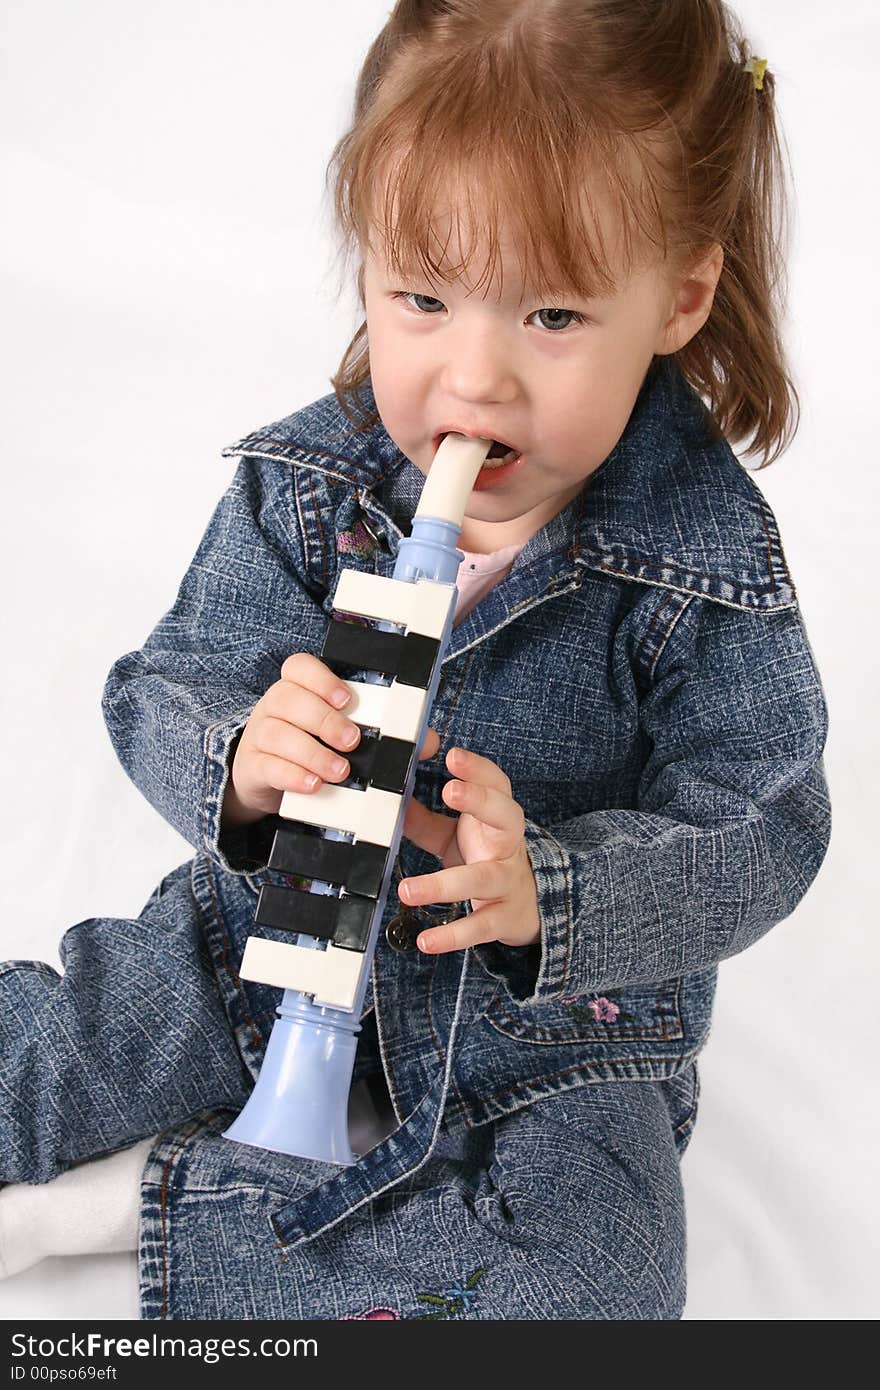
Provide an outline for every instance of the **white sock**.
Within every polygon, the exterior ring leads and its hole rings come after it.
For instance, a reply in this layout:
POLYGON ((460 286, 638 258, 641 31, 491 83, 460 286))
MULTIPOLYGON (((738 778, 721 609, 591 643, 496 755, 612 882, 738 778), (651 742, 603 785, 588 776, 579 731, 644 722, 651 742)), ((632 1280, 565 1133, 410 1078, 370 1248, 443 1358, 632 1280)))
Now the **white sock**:
POLYGON ((101 1253, 138 1249, 141 1177, 154 1137, 114 1154, 75 1165, 53 1180, 42 1184, 10 1184, 0 1190, 0 1278, 10 1277, 49 1256, 101 1253))
MULTIPOLYGON (((112 1155, 78 1164, 44 1184, 9 1184, 0 1190, 0 1279, 10 1277, 50 1256, 135 1251, 138 1247, 141 1177, 154 1137, 112 1155)), ((363 1079, 351 1089, 348 1119, 352 1149, 356 1155, 365 1153, 397 1128, 396 1120, 378 1109, 363 1079)))

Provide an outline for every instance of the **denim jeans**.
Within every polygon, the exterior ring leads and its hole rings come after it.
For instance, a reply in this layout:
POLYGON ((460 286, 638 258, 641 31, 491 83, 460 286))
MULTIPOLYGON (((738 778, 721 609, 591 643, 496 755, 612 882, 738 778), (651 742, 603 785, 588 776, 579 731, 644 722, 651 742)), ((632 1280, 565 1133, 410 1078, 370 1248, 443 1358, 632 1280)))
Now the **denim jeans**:
MULTIPOLYGON (((476 1128, 443 1122, 428 1160, 401 1182, 307 1242, 285 1247, 269 1219, 273 1210, 310 1191, 335 1171, 334 1166, 231 1143, 220 1134, 243 1104, 252 1084, 227 1018, 195 913, 188 874, 181 874, 133 920, 94 918, 71 927, 60 944, 64 975, 39 961, 0 964, 0 1182, 44 1182, 76 1162, 113 1151, 160 1131, 143 1176, 140 1251, 142 1315, 145 1319, 266 1318, 674 1319, 680 1317, 685 1295, 685 1220, 679 1161, 694 1122, 697 1094, 695 1065, 665 1082, 612 1082, 588 1085, 544 1099, 476 1128)), ((375 1027, 367 1016, 359 1044, 359 1074, 382 1072, 375 1027)))
POLYGON ((353 1318, 584 1319, 679 1319, 685 1301, 685 1215, 676 1139, 660 1083, 589 1085, 540 1102, 470 1131, 443 1129, 428 1161, 408 1179, 305 1244, 289 1250, 280 1243, 270 1226, 269 1214, 299 1186, 304 1191, 326 1177, 327 1165, 231 1144, 219 1135, 229 1116, 217 1112, 165 1136, 152 1154, 144 1176, 141 1247, 142 1314, 146 1318, 248 1318, 333 1319, 353 1318))

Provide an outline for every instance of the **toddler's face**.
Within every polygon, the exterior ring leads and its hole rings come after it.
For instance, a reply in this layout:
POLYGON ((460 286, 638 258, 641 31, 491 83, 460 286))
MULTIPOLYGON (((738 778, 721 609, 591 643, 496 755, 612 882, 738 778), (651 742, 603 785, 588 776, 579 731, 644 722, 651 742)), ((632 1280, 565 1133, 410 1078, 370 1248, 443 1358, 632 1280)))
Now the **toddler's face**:
MULTIPOLYGON (((473 289, 487 260, 474 256, 469 277, 431 283, 421 276, 404 280, 391 274, 382 247, 364 248, 364 289, 372 383, 381 420, 396 445, 427 477, 441 433, 456 430, 510 443, 524 456, 521 467, 489 490, 471 492, 460 541, 463 548, 484 552, 526 540, 567 505, 620 439, 655 351, 669 351, 665 332, 675 296, 657 268, 637 271, 613 298, 585 301, 563 291, 552 299, 522 299, 521 261, 509 237, 502 236, 499 250, 503 271, 502 292, 483 281, 479 290, 473 289)), ((453 239, 447 254, 456 265, 462 250, 453 239)))

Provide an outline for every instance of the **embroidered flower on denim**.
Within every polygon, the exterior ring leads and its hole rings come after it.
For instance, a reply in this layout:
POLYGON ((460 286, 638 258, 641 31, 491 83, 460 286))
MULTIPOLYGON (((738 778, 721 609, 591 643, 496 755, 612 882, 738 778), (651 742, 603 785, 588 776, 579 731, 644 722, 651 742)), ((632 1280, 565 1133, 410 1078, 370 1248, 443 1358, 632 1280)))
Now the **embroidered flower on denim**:
POLYGON ((367 560, 377 548, 377 541, 362 522, 358 521, 351 531, 337 533, 337 549, 339 553, 356 555, 367 560))
POLYGON ((420 1301, 436 1306, 437 1311, 415 1314, 414 1319, 421 1320, 452 1318, 468 1312, 476 1295, 476 1286, 486 1271, 485 1267, 480 1267, 471 1274, 463 1285, 457 1284, 443 1290, 439 1293, 418 1293, 417 1297, 420 1301))
POLYGON ((618 1005, 604 996, 588 1000, 586 1006, 581 1004, 582 995, 563 997, 560 1001, 578 1022, 613 1024, 632 1021, 634 1016, 621 1011, 618 1005))
POLYGON ((603 996, 596 1000, 590 1000, 587 1007, 592 1011, 596 1020, 600 1022, 616 1022, 621 1011, 618 1005, 603 996))
MULTIPOLYGON (((463 1285, 454 1285, 438 1293, 419 1293, 415 1296, 423 1302, 436 1306, 437 1311, 413 1314, 415 1320, 425 1320, 455 1317, 468 1311, 476 1295, 475 1291, 477 1283, 486 1271, 484 1267, 480 1267, 472 1273, 463 1285)), ((401 1320, 404 1315, 389 1306, 377 1306, 367 1311, 355 1314, 344 1315, 340 1320, 401 1320)))

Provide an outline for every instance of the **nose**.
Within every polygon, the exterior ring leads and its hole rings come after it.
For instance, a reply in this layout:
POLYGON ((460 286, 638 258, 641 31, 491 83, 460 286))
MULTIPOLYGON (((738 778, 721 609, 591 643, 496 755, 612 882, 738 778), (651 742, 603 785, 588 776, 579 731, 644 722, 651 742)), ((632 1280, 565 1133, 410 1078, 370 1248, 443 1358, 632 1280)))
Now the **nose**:
POLYGON ((442 375, 442 388, 449 399, 483 404, 496 403, 510 403, 516 396, 515 375, 503 334, 495 324, 487 323, 477 326, 471 321, 449 337, 444 344, 445 360, 442 375))

